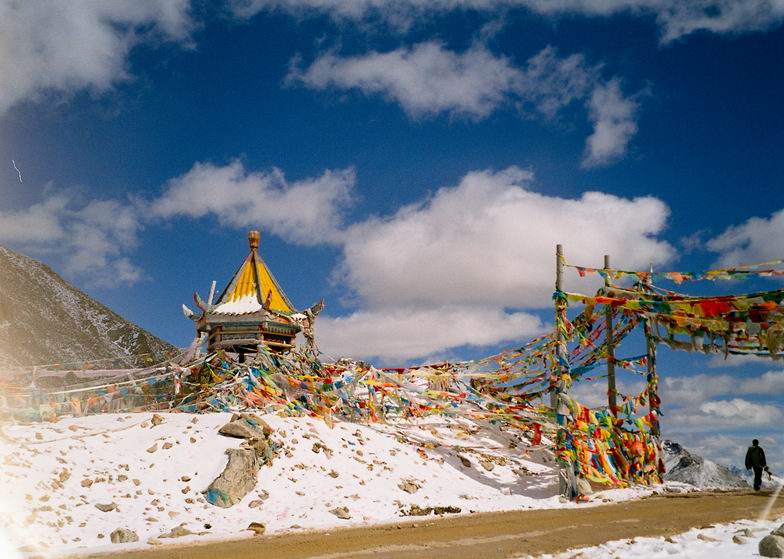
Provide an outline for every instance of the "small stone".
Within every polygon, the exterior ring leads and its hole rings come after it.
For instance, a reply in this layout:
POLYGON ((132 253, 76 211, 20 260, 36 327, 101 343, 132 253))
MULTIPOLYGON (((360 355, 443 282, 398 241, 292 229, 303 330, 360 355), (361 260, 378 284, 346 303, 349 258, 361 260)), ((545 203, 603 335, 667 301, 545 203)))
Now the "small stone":
POLYGON ((416 493, 421 487, 420 485, 415 482, 411 480, 404 480, 399 486, 400 489, 410 494, 416 493))
POLYGON ((732 539, 733 543, 738 544, 745 544, 747 540, 746 539, 746 538, 736 534, 737 535, 734 535, 732 539))
POLYGON ((175 527, 169 532, 165 534, 161 534, 158 538, 175 538, 187 536, 194 534, 189 530, 181 525, 176 527, 175 527))
POLYGON ((88 488, 92 486, 93 484, 93 480, 89 479, 83 479, 81 482, 81 487, 88 488))
POLYGON ((141 483, 139 479, 133 479, 132 481, 134 485, 138 487, 141 483))
POLYGON ((697 535, 697 539, 698 539, 705 542, 717 542, 721 540, 719 540, 710 536, 701 533, 697 535))
POLYGON ((151 453, 153 453, 157 451, 158 449, 157 443, 154 443, 153 445, 146 450, 146 452, 151 453))
POLYGON ((492 471, 494 468, 494 463, 490 461, 485 459, 486 460, 481 460, 480 463, 483 468, 488 471, 492 471))
POLYGON ((191 477, 186 475, 185 475, 180 478, 182 482, 187 482, 191 481, 191 477))
POLYGON ((331 510, 329 512, 335 515, 337 518, 345 520, 351 519, 349 511, 347 507, 343 506, 344 507, 338 507, 331 510))
POLYGON ((117 479, 121 482, 126 481, 128 480, 128 476, 123 474, 120 474, 117 479))
POLYGON ((153 414, 151 421, 153 427, 157 426, 161 424, 165 421, 163 417, 157 414, 153 414))
POLYGON ((461 455, 458 456, 463 466, 467 468, 471 467, 471 463, 469 459, 461 455))
POLYGON ((173 446, 174 445, 170 442, 165 442, 162 447, 165 450, 171 449, 173 446))
POLYGON ((246 529, 254 532, 254 536, 261 536, 265 534, 266 528, 264 524, 260 522, 251 522, 246 529))
POLYGON ((260 507, 263 503, 263 501, 258 499, 254 500, 253 500, 248 504, 249 508, 253 508, 254 509, 260 507))
POLYGON ((113 511, 117 509, 117 505, 115 503, 103 504, 99 504, 95 504, 96 508, 103 512, 108 512, 113 511))

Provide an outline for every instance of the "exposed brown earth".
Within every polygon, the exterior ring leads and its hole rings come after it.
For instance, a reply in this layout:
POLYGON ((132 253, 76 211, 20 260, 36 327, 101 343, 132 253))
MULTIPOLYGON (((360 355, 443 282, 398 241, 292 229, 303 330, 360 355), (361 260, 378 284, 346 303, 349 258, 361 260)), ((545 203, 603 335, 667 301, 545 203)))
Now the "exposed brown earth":
MULTIPOLYGON (((112 559, 341 559, 371 557, 385 559, 409 559, 426 557, 430 559, 507 558, 521 555, 559 552, 572 548, 596 545, 607 541, 644 536, 662 536, 678 534, 695 527, 703 527, 748 518, 756 519, 769 500, 770 492, 739 492, 735 493, 708 493, 656 496, 626 503, 578 509, 522 511, 473 515, 370 527, 290 534, 180 547, 167 547, 113 554, 112 559)), ((784 495, 774 505, 770 517, 784 516, 784 495)))

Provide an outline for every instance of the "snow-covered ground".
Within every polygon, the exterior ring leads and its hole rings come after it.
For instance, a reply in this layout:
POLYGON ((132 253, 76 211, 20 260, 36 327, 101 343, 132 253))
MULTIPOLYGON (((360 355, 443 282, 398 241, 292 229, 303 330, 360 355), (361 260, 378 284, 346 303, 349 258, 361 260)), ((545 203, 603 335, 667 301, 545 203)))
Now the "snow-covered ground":
MULTIPOLYGON (((284 445, 270 466, 261 467, 256 488, 236 506, 226 509, 207 504, 202 492, 223 470, 227 461, 225 449, 240 447, 240 440, 218 435, 218 429, 230 420, 231 414, 161 414, 164 423, 152 425, 151 414, 110 414, 27 425, 5 425, 0 432, 0 492, 0 528, 15 548, 63 553, 126 549, 169 543, 252 536, 246 528, 252 522, 264 523, 267 533, 370 524, 399 521, 410 507, 458 507, 462 513, 576 506, 561 501, 551 455, 547 450, 526 450, 528 443, 517 432, 458 418, 434 417, 416 423, 362 425, 337 421, 332 428, 318 418, 262 416, 275 430, 272 439, 284 445), (111 544, 110 533, 119 528, 133 529, 139 536, 137 543, 111 544), (193 533, 174 539, 164 537, 179 526, 193 533), (340 519, 333 511, 346 506, 350 519, 340 519)), ((650 493, 651 489, 610 490, 592 496, 592 504, 631 499, 650 493)))
POLYGON ((631 540, 620 540, 593 547, 574 549, 559 554, 537 556, 537 559, 614 559, 618 557, 642 557, 650 559, 680 557, 692 559, 745 559, 759 556, 758 549, 759 541, 782 523, 783 518, 772 521, 741 520, 733 523, 721 524, 705 529, 694 529, 676 536, 652 538, 646 537, 638 537, 631 540))

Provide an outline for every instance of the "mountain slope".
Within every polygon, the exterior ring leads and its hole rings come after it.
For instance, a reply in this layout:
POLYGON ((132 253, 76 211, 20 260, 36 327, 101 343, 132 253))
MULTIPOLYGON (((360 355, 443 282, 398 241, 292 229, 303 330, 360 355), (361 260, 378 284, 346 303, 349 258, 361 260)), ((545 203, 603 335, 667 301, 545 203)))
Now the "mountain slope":
POLYGON ((100 359, 122 358, 129 365, 141 363, 137 356, 151 353, 160 355, 173 349, 171 345, 126 320, 71 285, 47 266, 35 260, 0 246, 0 368, 27 365, 76 362, 100 359))
POLYGON ((725 466, 720 465, 690 452, 678 443, 670 440, 663 440, 662 445, 664 450, 666 471, 664 478, 668 481, 675 481, 687 483, 701 489, 724 489, 747 488, 748 484, 742 477, 737 475, 725 466))

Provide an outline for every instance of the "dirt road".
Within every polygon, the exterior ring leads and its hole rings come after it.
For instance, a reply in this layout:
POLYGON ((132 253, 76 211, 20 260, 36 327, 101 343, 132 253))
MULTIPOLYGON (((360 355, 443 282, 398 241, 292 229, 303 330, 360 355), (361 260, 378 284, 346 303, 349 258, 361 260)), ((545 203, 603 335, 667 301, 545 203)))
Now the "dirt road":
MULTIPOLYGON (((752 493, 696 494, 658 496, 628 503, 579 509, 523 511, 474 515, 439 519, 423 519, 413 524, 409 523, 254 538, 184 547, 167 547, 111 555, 112 559, 348 559, 370 557, 384 559, 409 559, 426 557, 430 559, 506 558, 526 554, 548 553, 637 536, 657 536, 677 534, 692 528, 733 521, 744 518, 757 518, 770 497, 769 492, 752 493)), ((776 501, 771 514, 772 518, 784 515, 784 495, 776 501)))

